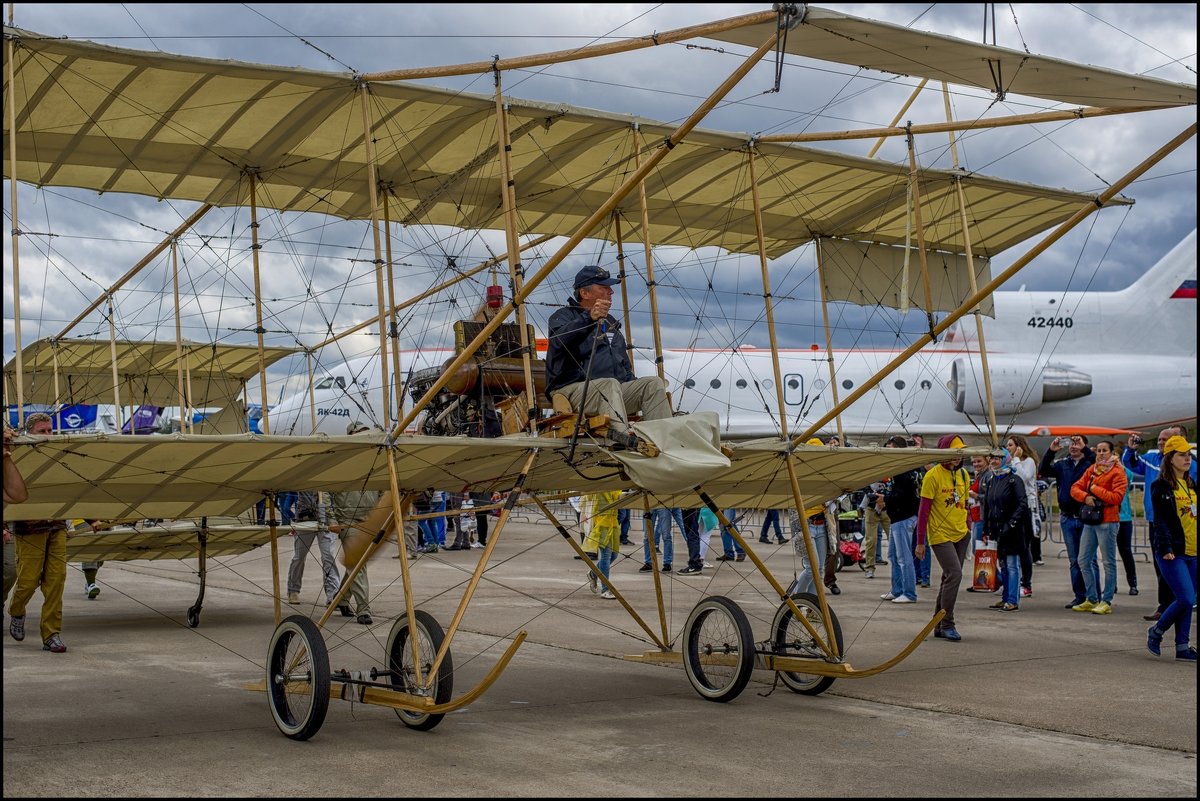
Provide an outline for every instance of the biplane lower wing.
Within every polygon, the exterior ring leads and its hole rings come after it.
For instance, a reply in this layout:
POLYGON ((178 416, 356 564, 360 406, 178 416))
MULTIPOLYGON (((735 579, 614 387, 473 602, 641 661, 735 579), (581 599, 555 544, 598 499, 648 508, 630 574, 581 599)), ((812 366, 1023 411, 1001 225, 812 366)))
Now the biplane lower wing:
MULTIPOLYGON (((269 491, 389 489, 385 437, 284 437, 249 435, 207 436, 175 435, 140 437, 98 434, 47 437, 22 437, 15 440, 14 459, 30 490, 27 503, 4 505, 4 519, 188 519, 241 515, 269 491)), ((511 491, 533 452, 537 451, 523 486, 527 492, 561 491, 593 493, 613 489, 644 489, 609 450, 581 441, 569 462, 567 440, 514 436, 491 439, 460 437, 401 437, 391 444, 400 490, 442 490, 511 491)), ((784 459, 792 459, 806 502, 828 499, 889 475, 946 457, 944 450, 795 446, 774 440, 724 446, 732 457, 701 475, 689 474, 687 484, 701 485, 720 506, 785 507, 793 503, 784 459)), ((671 491, 649 487, 656 503, 696 506, 696 496, 687 485, 671 491)), ((629 455, 624 461, 660 458, 629 455)), ((967 448, 962 455, 985 450, 967 448)))

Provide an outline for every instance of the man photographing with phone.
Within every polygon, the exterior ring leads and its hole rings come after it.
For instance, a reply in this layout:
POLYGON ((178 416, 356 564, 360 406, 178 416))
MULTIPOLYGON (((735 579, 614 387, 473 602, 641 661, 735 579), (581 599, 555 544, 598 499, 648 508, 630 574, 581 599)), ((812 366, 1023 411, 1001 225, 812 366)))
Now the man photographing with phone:
MULTIPOLYGON (((1060 437, 1052 441, 1050 447, 1043 456, 1038 472, 1043 478, 1056 480, 1061 527, 1070 565, 1071 584, 1074 598, 1065 608, 1072 608, 1086 601, 1086 587, 1078 561, 1080 541, 1083 533, 1083 523, 1079 517, 1080 503, 1071 496, 1071 488, 1095 461, 1095 455, 1087 445, 1087 436, 1077 433, 1069 437, 1060 437), (1067 451, 1066 458, 1058 458, 1064 447, 1067 451)), ((1094 585, 1098 586, 1100 581, 1098 566, 1095 566, 1094 585)))

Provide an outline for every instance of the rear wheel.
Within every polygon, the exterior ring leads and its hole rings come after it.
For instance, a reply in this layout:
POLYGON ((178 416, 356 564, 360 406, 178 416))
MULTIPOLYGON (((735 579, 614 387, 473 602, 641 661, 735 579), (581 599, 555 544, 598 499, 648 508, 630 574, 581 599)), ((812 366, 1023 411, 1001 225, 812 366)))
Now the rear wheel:
POLYGON ((270 643, 266 673, 267 692, 272 715, 280 731, 290 738, 305 741, 315 735, 322 725, 327 713, 331 689, 327 648, 317 626, 307 616, 295 615, 284 619, 276 628, 270 643))
MULTIPOLYGON (((444 640, 444 631, 433 616, 424 610, 414 610, 415 624, 411 624, 406 614, 396 620, 388 637, 387 652, 391 683, 398 689, 411 694, 430 695, 438 705, 449 702, 453 689, 453 664, 451 654, 447 652, 428 693, 421 692, 417 683, 412 649, 417 648, 422 681, 427 681, 435 657, 444 640)), ((437 726, 445 715, 396 709, 396 714, 405 725, 416 730, 427 731, 437 726)))
MULTIPOLYGON (((774 653, 779 656, 807 658, 823 660, 827 657, 805 627, 795 616, 790 606, 784 601, 776 612, 772 626, 774 653)), ((779 675, 784 684, 795 692, 808 695, 818 695, 830 687, 836 679, 832 677, 779 670, 779 675)), ((816 596, 810 593, 797 593, 790 596, 806 619, 826 643, 830 641, 816 596)), ((840 625, 834 612, 830 608, 830 618, 833 630, 832 639, 840 656, 843 652, 843 643, 840 625)))
POLYGON ((684 665, 689 681, 702 697, 717 702, 727 702, 737 697, 747 684, 754 667, 755 651, 750 624, 746 615, 734 601, 722 596, 711 596, 700 601, 692 611, 684 627, 683 650, 684 665))

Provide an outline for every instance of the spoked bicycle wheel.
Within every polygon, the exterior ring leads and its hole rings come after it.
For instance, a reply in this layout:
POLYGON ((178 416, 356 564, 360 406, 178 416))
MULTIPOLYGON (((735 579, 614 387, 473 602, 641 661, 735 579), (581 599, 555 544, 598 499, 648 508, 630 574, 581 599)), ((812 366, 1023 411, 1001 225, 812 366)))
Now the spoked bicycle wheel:
POLYGON ((302 615, 294 615, 285 619, 276 627, 270 642, 266 672, 267 692, 272 715, 280 731, 290 738, 305 741, 315 735, 322 725, 327 713, 331 690, 328 651, 319 630, 312 620, 302 615))
MULTIPOLYGON (((444 631, 433 616, 424 610, 414 610, 415 625, 411 625, 407 615, 403 615, 396 620, 389 634, 387 645, 388 667, 392 684, 406 693, 419 694, 414 668, 413 653, 414 644, 418 649, 422 680, 427 681, 435 657, 444 640, 444 631)), ((436 704, 444 704, 450 700, 453 689, 453 664, 451 654, 448 650, 429 693, 436 704)), ((427 731, 437 726, 445 715, 396 709, 397 715, 406 726, 421 731, 427 731)))
MULTIPOLYGON (((774 617, 772 625, 772 644, 776 655, 824 660, 827 655, 815 642, 811 634, 797 618, 787 603, 781 603, 774 617)), ((819 695, 836 681, 833 677, 779 670, 779 675, 785 685, 795 692, 808 695, 819 695)), ((816 596, 810 593, 795 593, 790 596, 806 619, 823 640, 830 641, 816 596)), ((839 655, 843 653, 842 632, 837 617, 830 608, 833 637, 839 655)))
POLYGON ((727 702, 736 698, 748 683, 754 666, 755 650, 750 623, 746 615, 735 602, 725 596, 710 596, 702 600, 694 607, 685 624, 682 649, 685 671, 691 684, 702 697, 717 702, 727 702))

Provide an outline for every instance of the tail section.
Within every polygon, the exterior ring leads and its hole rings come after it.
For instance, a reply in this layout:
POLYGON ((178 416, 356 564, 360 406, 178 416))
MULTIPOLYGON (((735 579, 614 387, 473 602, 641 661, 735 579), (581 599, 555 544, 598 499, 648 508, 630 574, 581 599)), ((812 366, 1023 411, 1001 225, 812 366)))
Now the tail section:
POLYGON ((1164 352, 1168 350, 1179 355, 1196 355, 1197 331, 1196 279, 1197 273, 1197 233, 1195 229, 1135 282, 1124 290, 1105 294, 1105 319, 1117 319, 1121 328, 1133 336, 1124 338, 1127 343, 1141 342, 1144 347, 1152 343, 1159 343, 1154 349, 1164 352))

